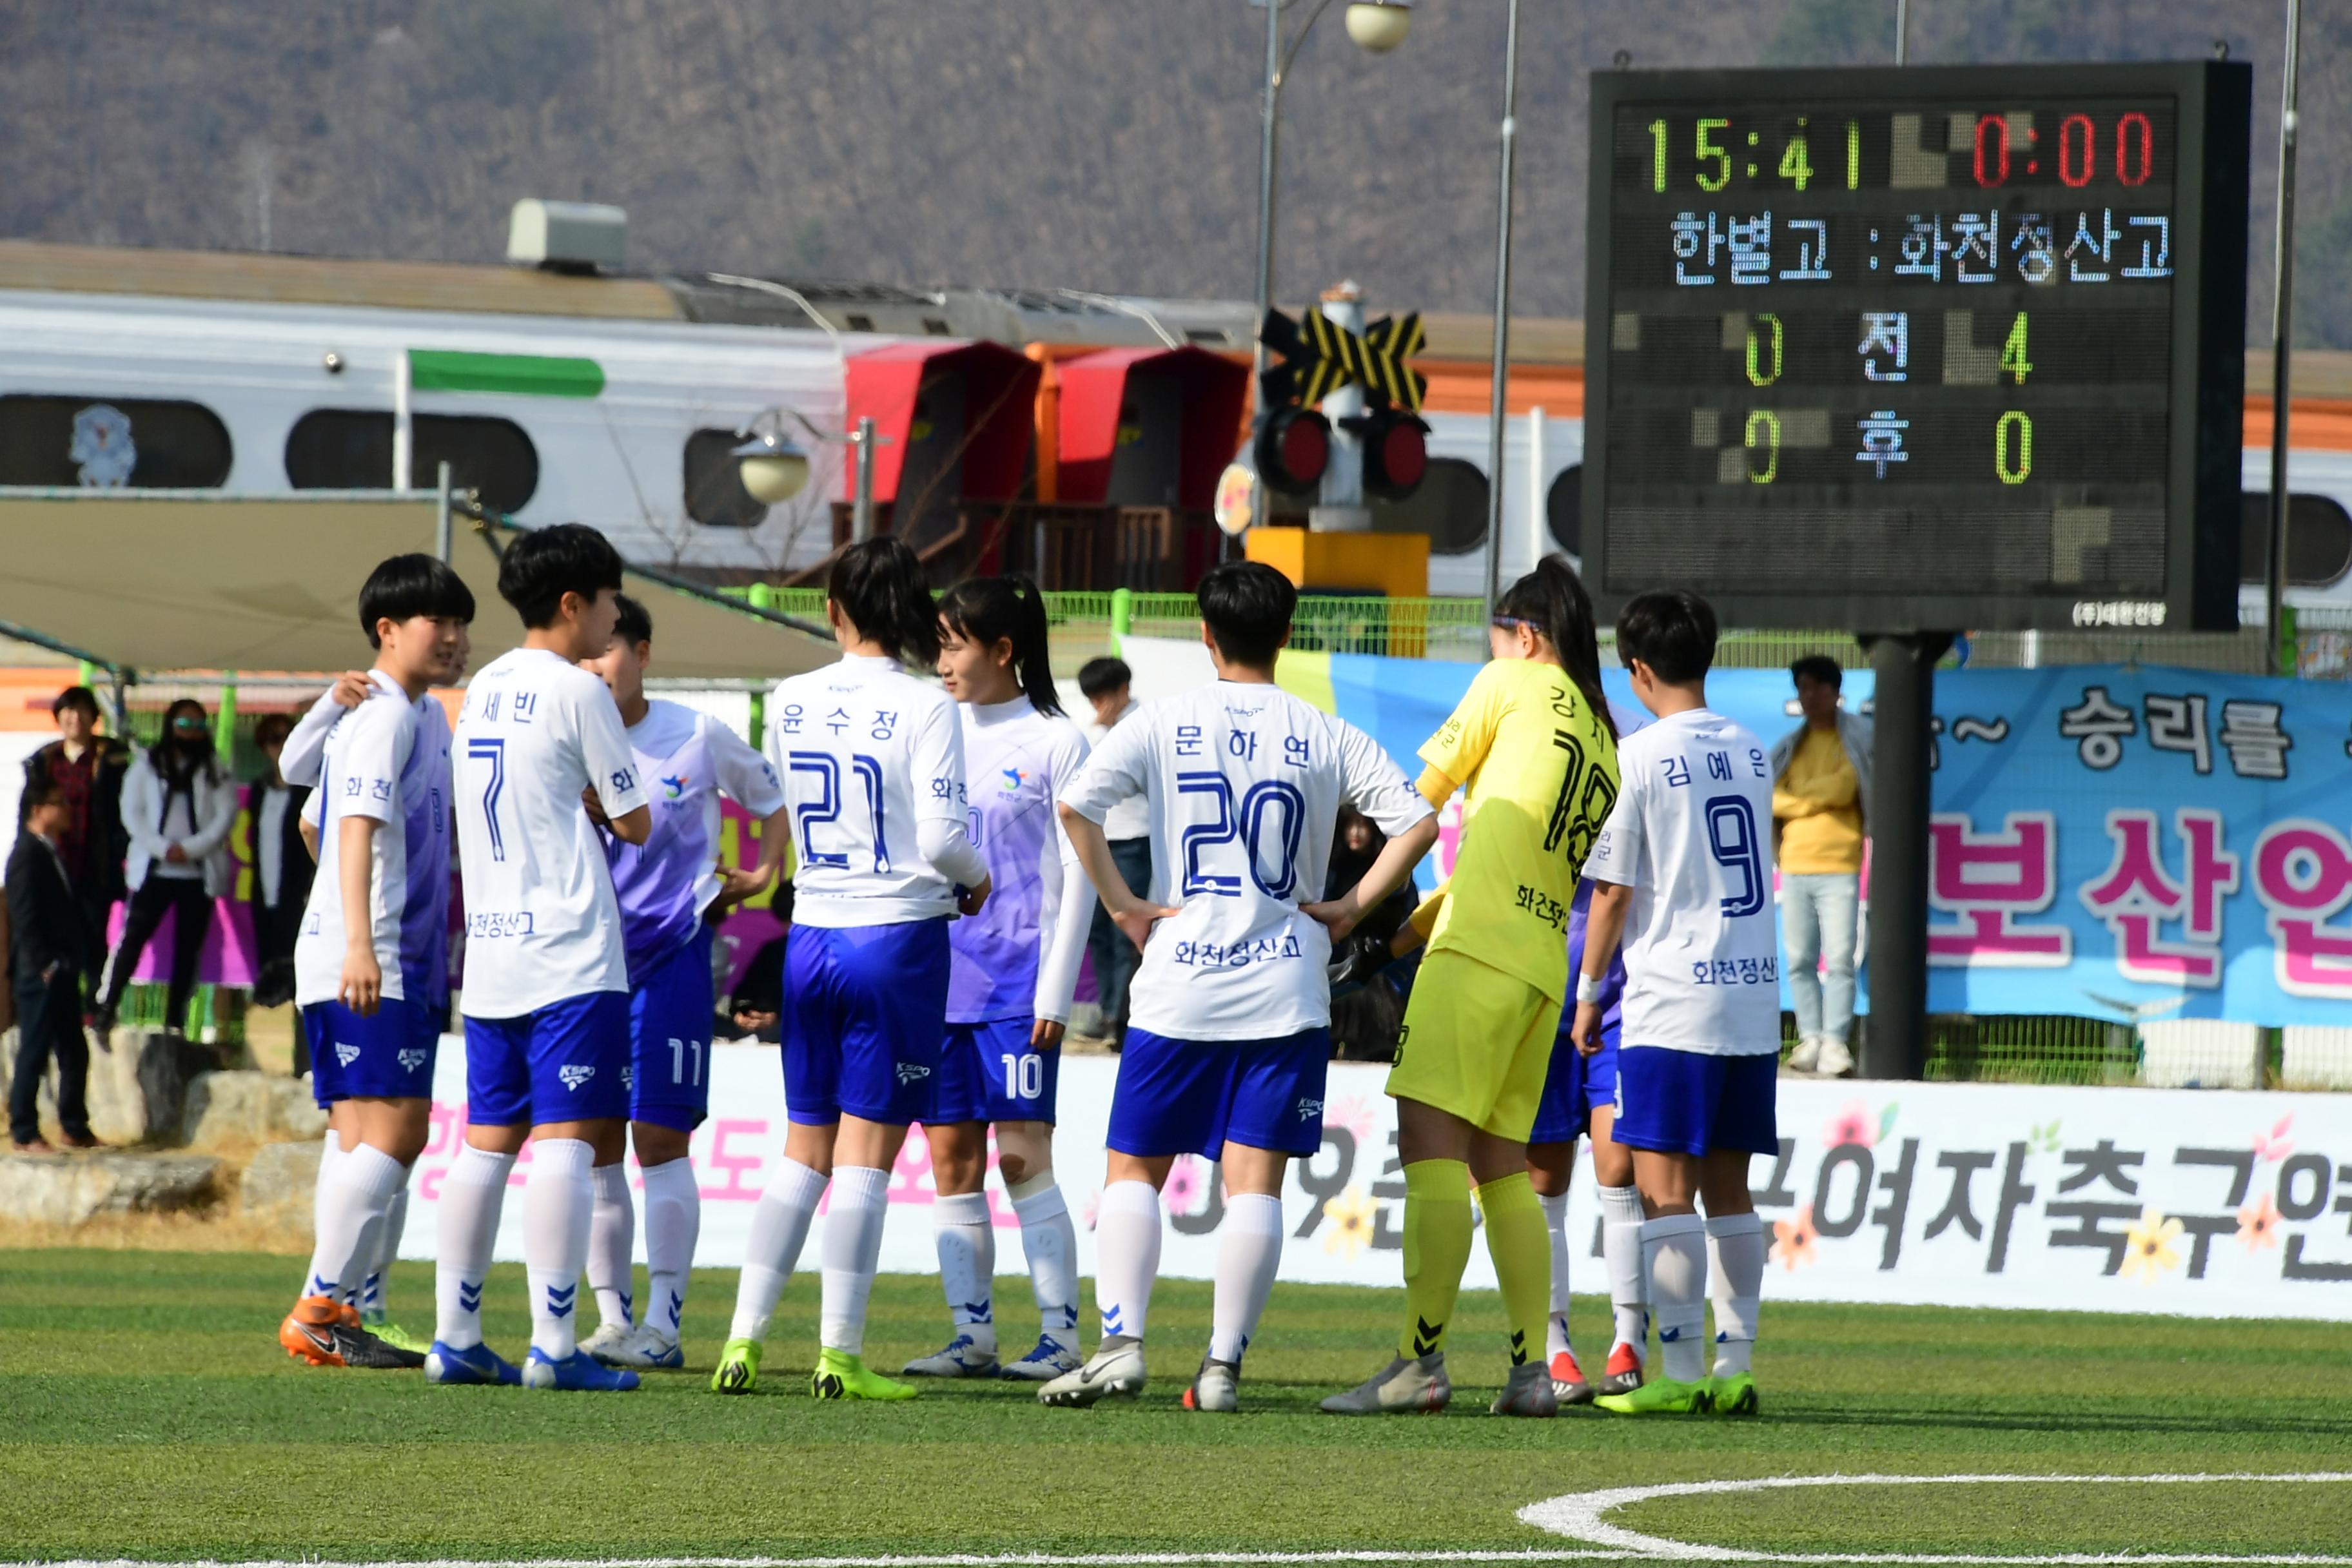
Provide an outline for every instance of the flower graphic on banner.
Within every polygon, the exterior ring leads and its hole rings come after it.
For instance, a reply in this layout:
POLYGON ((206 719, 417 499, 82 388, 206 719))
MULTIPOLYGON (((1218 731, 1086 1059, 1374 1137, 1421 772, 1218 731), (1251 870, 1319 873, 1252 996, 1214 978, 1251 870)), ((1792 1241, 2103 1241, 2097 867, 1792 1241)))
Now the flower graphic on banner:
POLYGON ((2119 1270, 2126 1277, 2137 1276, 2144 1286, 2155 1284, 2165 1271, 2179 1268, 2180 1258, 2173 1245, 2185 1231, 2180 1219, 2168 1216, 2151 1205, 2144 1209, 2138 1221, 2126 1229, 2126 1246, 2119 1270))
POLYGON ((1327 1253, 1343 1254, 1352 1261, 1371 1240, 1378 1208, 1362 1190, 1351 1183, 1341 1194, 1325 1202, 1322 1214, 1332 1225, 1325 1233, 1324 1247, 1327 1253))
POLYGON ((2293 1152, 2294 1145, 2287 1136, 2294 1119, 2291 1113, 2278 1121, 2267 1136, 2258 1132, 2252 1138, 2252 1147, 2259 1162, 2272 1162, 2283 1160, 2293 1152))
POLYGON ((1810 1204, 1799 1207, 1792 1218, 1773 1221, 1774 1240, 1769 1250, 1769 1260, 1780 1262, 1790 1272, 1816 1262, 1818 1234, 1813 1222, 1813 1209, 1810 1204))
POLYGON ((1360 1148, 1369 1143, 1374 1135, 1377 1123, 1373 1107, 1363 1096, 1351 1096, 1334 1102, 1325 1115, 1325 1125, 1344 1128, 1352 1135, 1360 1148))
POLYGON ((1872 1114, 1863 1101, 1855 1100, 1824 1124, 1822 1135, 1824 1143, 1833 1148, 1845 1143, 1867 1148, 1874 1146, 1879 1138, 1880 1120, 1872 1114))
POLYGON ((1199 1157, 1188 1154, 1176 1157, 1163 1189, 1166 1212, 1171 1215, 1191 1215, 1203 1208, 1207 1194, 1207 1184, 1199 1157))
POLYGON ((2278 1246, 2278 1226, 2282 1218, 2270 1194, 2264 1193, 2253 1203, 2241 1208, 2238 1213, 2238 1239, 2249 1251, 2278 1246))

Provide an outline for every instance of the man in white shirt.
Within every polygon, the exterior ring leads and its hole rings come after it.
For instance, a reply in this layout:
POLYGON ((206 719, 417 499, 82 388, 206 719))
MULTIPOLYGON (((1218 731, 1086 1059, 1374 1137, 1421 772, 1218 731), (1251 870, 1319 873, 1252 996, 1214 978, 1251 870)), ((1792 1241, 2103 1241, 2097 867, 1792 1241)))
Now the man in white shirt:
POLYGON ((1297 589, 1265 564, 1231 562, 1210 572, 1198 589, 1203 639, 1220 678, 1215 685, 1155 703, 1112 731, 1061 799, 1061 817, 1082 863, 1121 930, 1143 950, 1108 1129, 1108 1171, 1097 1224, 1097 1290, 1104 1335, 1092 1360, 1040 1389, 1042 1403, 1079 1406, 1140 1391, 1146 1381, 1142 1345, 1160 1244, 1160 1192, 1178 1154, 1219 1161, 1226 1193, 1210 1348, 1184 1403, 1192 1410, 1235 1410, 1240 1363, 1277 1271, 1284 1229, 1280 1195, 1288 1160, 1320 1149, 1329 1019, 1328 967, 1332 942, 1399 886, 1437 836, 1434 816, 1398 766, 1367 734, 1275 686, 1275 659, 1288 637, 1297 589), (1301 902, 1320 889, 1341 804, 1353 805, 1391 837, 1354 889, 1329 902, 1301 902), (1150 900, 1128 891, 1110 858, 1103 821, 1118 803, 1143 799, 1153 826, 1155 874, 1150 900))
POLYGON ((1748 1184, 1751 1155, 1777 1153, 1778 963, 1771 884, 1772 774, 1765 747, 1753 734, 1706 708, 1705 680, 1717 637, 1714 612, 1696 594, 1660 590, 1636 595, 1619 616, 1618 647, 1636 695, 1659 721, 1620 742, 1621 793, 1583 871, 1594 887, 1571 1033, 1579 1050, 1591 1057, 1602 1047, 1601 992, 1611 958, 1622 941, 1625 973, 1613 1141, 1633 1150, 1635 1178, 1647 1215, 1641 1236, 1649 1298, 1659 1329, 1664 1375, 1595 1402, 1616 1413, 1755 1413, 1759 1401, 1750 1368, 1766 1249, 1748 1184), (1710 1271, 1718 1336, 1713 1374, 1706 1373, 1704 1321, 1710 1271))
MULTIPOLYGON (((1091 916, 1087 943, 1101 1023, 1097 1037, 1117 1039, 1124 1030, 1129 987, 1140 952, 1118 930, 1098 901, 1091 916)), ((1089 660, 1078 671, 1079 689, 1091 706, 1093 717, 1083 728, 1090 751, 1101 747, 1113 727, 1140 710, 1131 695, 1132 672, 1123 659, 1108 656, 1089 660)), ((1139 795, 1111 806, 1102 825, 1112 858, 1129 889, 1139 897, 1148 896, 1152 870, 1150 814, 1146 801, 1139 795)))
POLYGON ((498 587, 525 623, 524 645, 491 662, 471 680, 454 741, 455 803, 465 884, 467 945, 462 1002, 467 1040, 468 1120, 466 1147, 446 1179, 439 1216, 439 1331, 427 1361, 428 1377, 452 1383, 518 1381, 480 1339, 479 1303, 509 1173, 527 1139, 535 1141, 527 1198, 525 1247, 533 1325, 531 1350, 519 1380, 532 1387, 619 1390, 636 1387, 635 1372, 605 1368, 577 1349, 575 1311, 593 1205, 593 1166, 623 1160, 629 1104, 629 998, 622 928, 603 842, 583 802, 592 797, 614 837, 643 845, 652 816, 626 731, 609 689, 578 662, 604 653, 614 627, 624 563, 601 533, 580 524, 526 531, 505 547, 498 587))
POLYGON ((424 1354, 369 1331, 348 1301, 375 1261, 371 1237, 384 1226, 428 1137, 433 1068, 447 1007, 450 739, 446 714, 429 689, 457 680, 464 667, 475 603, 463 580, 439 559, 409 553, 381 563, 360 593, 360 620, 378 655, 367 678, 367 699, 347 710, 325 700, 320 710, 331 717, 318 777, 315 851, 320 861, 294 945, 295 995, 312 1060, 313 1095, 331 1121, 317 1184, 314 1252, 302 1295, 279 1329, 279 1342, 289 1354, 316 1365, 416 1367, 424 1354))

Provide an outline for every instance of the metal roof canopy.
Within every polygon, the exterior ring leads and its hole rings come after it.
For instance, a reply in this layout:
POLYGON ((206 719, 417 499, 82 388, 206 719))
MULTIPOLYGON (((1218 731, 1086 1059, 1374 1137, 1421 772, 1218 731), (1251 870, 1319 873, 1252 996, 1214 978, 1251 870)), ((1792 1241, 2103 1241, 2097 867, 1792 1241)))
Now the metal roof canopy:
MULTIPOLYGON (((188 669, 329 671, 367 664, 371 653, 358 623, 358 593, 370 571, 386 556, 411 552, 437 554, 443 524, 437 491, 311 491, 288 495, 235 495, 211 491, 0 489, 0 631, 125 672, 188 669)), ((832 662, 838 649, 812 626, 733 602, 664 574, 630 569, 625 588, 646 603, 656 627, 653 671, 666 678, 779 678, 832 662)), ((488 526, 459 517, 450 542, 451 560, 477 597, 470 668, 478 668, 521 641, 522 626, 497 593, 498 552, 488 526)))

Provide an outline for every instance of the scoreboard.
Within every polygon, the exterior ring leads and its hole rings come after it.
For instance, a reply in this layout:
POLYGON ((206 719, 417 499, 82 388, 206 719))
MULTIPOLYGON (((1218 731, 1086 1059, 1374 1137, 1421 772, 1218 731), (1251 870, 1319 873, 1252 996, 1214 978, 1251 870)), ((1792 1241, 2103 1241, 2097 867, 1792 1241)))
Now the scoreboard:
POLYGON ((1586 579, 1610 606, 1650 586, 1688 586, 1709 596, 1727 625, 1838 626, 1875 632, 2119 626, 2214 630, 2236 626, 2251 76, 2245 64, 2200 64, 1594 73, 1592 79, 1584 525, 1586 579))

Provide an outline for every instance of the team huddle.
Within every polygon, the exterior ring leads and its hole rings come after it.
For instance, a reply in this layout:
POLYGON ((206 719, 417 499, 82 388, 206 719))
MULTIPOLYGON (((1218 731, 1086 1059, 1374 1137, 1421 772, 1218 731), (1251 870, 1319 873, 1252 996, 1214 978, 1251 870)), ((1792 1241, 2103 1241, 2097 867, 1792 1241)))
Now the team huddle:
POLYGON ((714 1391, 753 1390, 772 1319, 823 1205, 817 1398, 909 1399, 924 1376, 1027 1379, 1049 1406, 1140 1393, 1167 1179, 1179 1155, 1215 1161, 1224 1185, 1211 1332, 1184 1406, 1230 1413, 1280 1264, 1287 1165, 1320 1149, 1332 994, 1425 944, 1391 1077, 1403 1177, 1405 1319, 1389 1365, 1322 1407, 1338 1415, 1437 1410, 1452 1398, 1445 1344, 1475 1230, 1483 1225, 1512 1331, 1498 1414, 1545 1416, 1578 1402, 1622 1412, 1748 1412, 1764 1246, 1746 1176, 1751 1154, 1772 1152, 1779 1025, 1769 849, 1771 776, 1760 742, 1704 705, 1715 619, 1692 594, 1643 594, 1620 616, 1617 647, 1651 724, 1607 703, 1590 599, 1564 562, 1549 560, 1498 601, 1488 663, 1408 776, 1370 737, 1275 683, 1297 594, 1268 566, 1219 565, 1197 590, 1214 682, 1127 713, 1093 749, 1058 704, 1040 594, 1024 579, 970 580, 933 598, 913 552, 887 537, 849 547, 832 565, 825 611, 844 657, 770 693, 760 752, 709 718, 645 693, 655 630, 603 536, 578 525, 526 531, 506 547, 498 589, 523 620, 524 644, 472 676, 454 731, 430 692, 464 674, 473 596, 444 563, 412 554, 383 563, 360 595, 375 668, 323 696, 289 740, 280 768, 317 790, 304 829, 320 859, 297 950, 298 996, 329 1133, 316 1189, 316 1250, 279 1342, 314 1365, 422 1368, 430 1382, 625 1391, 646 1367, 682 1367, 679 1328, 700 1217, 688 1139, 708 1113, 714 920, 792 869, 782 1037, 788 1133, 755 1215, 714 1391), (1095 1227, 1097 1343, 1082 1350, 1076 1231, 1052 1163, 1059 1052, 1096 901, 1139 951, 1095 1227), (382 1284, 428 1130, 434 1059, 448 1007, 452 857, 464 883, 467 1130, 439 1200, 435 1331, 426 1342, 392 1323, 382 1284), (891 1377, 866 1366, 864 1338, 893 1165, 912 1122, 929 1139, 948 1343, 891 1377), (1606 1371, 1588 1380, 1568 1342, 1567 1181, 1579 1138, 1591 1139, 1613 1312, 1606 1371), (520 1368, 483 1342, 481 1299, 510 1175, 521 1158, 530 1343, 520 1368), (991 1129, 1041 1320, 1034 1349, 998 1344, 987 1171, 991 1129), (1356 931, 1437 841, 1437 808, 1461 792, 1463 830, 1451 874, 1392 940, 1356 931), (1356 885, 1318 901, 1343 806, 1386 837, 1356 885), (1150 825, 1151 886, 1129 889, 1102 824, 1139 804, 1150 825), (719 795, 763 820, 756 867, 718 864, 719 795), (642 1174, 648 1302, 633 1300, 632 1149, 642 1174), (577 1331, 583 1274, 602 1324, 577 1331))

